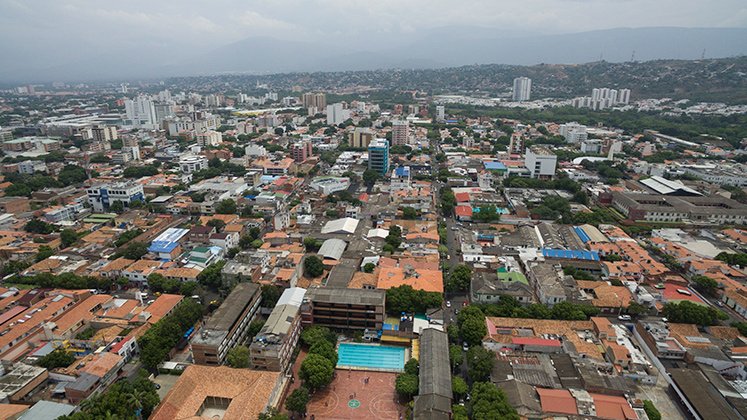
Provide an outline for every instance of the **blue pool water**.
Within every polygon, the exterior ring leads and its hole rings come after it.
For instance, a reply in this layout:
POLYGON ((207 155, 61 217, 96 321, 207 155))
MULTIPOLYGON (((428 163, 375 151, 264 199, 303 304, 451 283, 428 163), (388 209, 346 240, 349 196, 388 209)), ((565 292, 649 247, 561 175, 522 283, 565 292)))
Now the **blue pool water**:
POLYGON ((405 357, 405 349, 400 347, 372 345, 349 343, 340 343, 338 350, 338 368, 347 368, 370 369, 392 371, 401 371, 404 369, 405 357))

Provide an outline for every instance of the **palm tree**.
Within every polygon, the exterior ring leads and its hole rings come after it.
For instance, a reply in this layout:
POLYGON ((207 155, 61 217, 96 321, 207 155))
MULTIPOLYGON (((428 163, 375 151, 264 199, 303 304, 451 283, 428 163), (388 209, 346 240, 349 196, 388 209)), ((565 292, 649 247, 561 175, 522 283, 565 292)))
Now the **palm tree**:
POLYGON ((126 398, 127 404, 130 408, 134 410, 139 420, 142 415, 142 408, 143 408, 141 400, 145 397, 145 393, 139 390, 134 390, 133 392, 128 394, 126 398))

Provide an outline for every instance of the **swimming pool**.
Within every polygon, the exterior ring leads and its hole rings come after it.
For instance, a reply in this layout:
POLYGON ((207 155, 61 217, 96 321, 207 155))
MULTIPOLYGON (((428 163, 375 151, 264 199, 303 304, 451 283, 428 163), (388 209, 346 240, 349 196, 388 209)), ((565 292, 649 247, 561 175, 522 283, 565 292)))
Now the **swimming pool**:
POLYGON ((340 343, 338 350, 338 359, 337 368, 350 368, 354 369, 401 372, 404 368, 405 358, 405 349, 401 347, 348 343, 340 343))

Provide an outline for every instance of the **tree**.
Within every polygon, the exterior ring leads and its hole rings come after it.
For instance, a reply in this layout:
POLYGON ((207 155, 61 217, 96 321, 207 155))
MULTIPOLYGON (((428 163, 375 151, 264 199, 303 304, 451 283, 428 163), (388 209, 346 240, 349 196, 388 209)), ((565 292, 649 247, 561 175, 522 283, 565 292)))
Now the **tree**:
POLYGON ((455 405, 452 405, 452 420, 469 420, 468 411, 466 407, 462 405, 457 404, 453 404, 455 405))
POLYGON ((286 401, 285 408, 290 411, 298 414, 302 416, 306 413, 307 405, 310 400, 309 389, 304 386, 301 386, 293 391, 288 397, 286 401))
POLYGON ((282 294, 282 290, 278 287, 273 285, 266 284, 261 286, 262 303, 262 307, 269 308, 274 308, 277 302, 282 294))
POLYGON ((464 264, 460 264, 455 266, 452 270, 447 284, 447 288, 451 291, 462 291, 469 290, 470 285, 472 277, 472 269, 468 266, 464 264))
POLYGON ((374 270, 376 266, 374 263, 372 263, 368 262, 370 263, 366 263, 363 268, 363 271, 367 273, 372 273, 374 270))
POLYGON ((474 212, 472 216, 473 220, 477 222, 483 222, 488 223, 500 220, 500 213, 498 213, 497 207, 493 205, 487 205, 489 206, 479 207, 479 210, 474 212))
POLYGON ((122 201, 115 201, 111 203, 109 207, 109 211, 116 213, 122 213, 125 209, 124 205, 122 201))
POLYGON ((330 360, 318 354, 308 354, 302 363, 299 372, 300 377, 311 390, 318 390, 327 386, 332 381, 334 372, 334 365, 330 360))
POLYGON ((419 360, 413 357, 406 363, 405 362, 404 368, 404 372, 408 374, 417 375, 419 374, 419 360))
POLYGON ((662 418, 661 414, 652 401, 648 400, 643 400, 644 410, 649 420, 661 420, 662 418))
POLYGON ((61 243, 63 248, 66 248, 74 244, 78 239, 78 235, 76 231, 72 229, 65 229, 60 233, 61 243))
POLYGON ((218 214, 236 214, 237 208, 236 202, 232 199, 226 199, 219 202, 215 207, 215 212, 218 214))
POLYGON ((215 219, 212 219, 207 222, 207 226, 215 228, 217 232, 220 232, 225 228, 226 224, 223 220, 217 218, 213 218, 215 219))
POLYGON ((485 316, 481 309, 474 305, 470 305, 462 310, 457 317, 457 321, 463 340, 471 346, 475 346, 481 344, 483 339, 487 333, 487 328, 485 324, 485 316))
POLYGON ((336 365, 338 360, 338 356, 333 344, 326 340, 321 340, 316 342, 311 346, 309 350, 309 354, 317 354, 322 356, 331 361, 333 365, 336 365))
POLYGON ((48 246, 46 245, 42 245, 38 247, 38 251, 34 259, 36 263, 37 262, 41 261, 50 257, 54 255, 55 251, 48 246))
POLYGON ((418 216, 418 211, 414 208, 412 207, 406 206, 402 208, 403 218, 403 219, 408 220, 412 220, 416 219, 419 215, 418 216))
POLYGON ((700 305, 689 301, 681 301, 677 303, 665 303, 663 311, 664 316, 668 318, 670 322, 695 324, 705 326, 716 325, 721 320, 728 319, 727 315, 713 307, 700 305))
POLYGON ((645 306, 638 303, 634 301, 630 301, 627 308, 626 307, 626 312, 632 316, 635 317, 645 314, 648 310, 645 306))
POLYGON ((88 179, 85 169, 79 166, 75 165, 65 165, 58 175, 58 179, 62 184, 67 185, 72 185, 82 183, 88 179))
POLYGON ((219 261, 219 262, 211 264, 198 274, 197 279, 198 282, 203 285, 211 288, 216 289, 220 288, 223 283, 221 272, 226 262, 224 261, 219 261))
POLYGON ((256 335, 260 332, 265 324, 265 322, 260 320, 256 320, 251 322, 248 328, 247 333, 247 342, 251 342, 256 335))
POLYGON ((320 241, 315 238, 308 236, 304 238, 303 243, 305 248, 307 252, 317 252, 321 246, 322 245, 321 241, 320 241))
POLYGON ((37 365, 45 368, 49 370, 61 367, 67 367, 71 365, 75 360, 75 356, 61 349, 57 349, 40 358, 36 363, 37 365))
POLYGON ((398 315, 403 312, 410 313, 424 313, 427 309, 440 307, 443 302, 443 294, 436 292, 427 292, 423 290, 416 290, 408 285, 404 285, 388 289, 386 293, 387 311, 389 314, 398 315))
POLYGON ((337 335, 328 328, 321 326, 315 325, 304 329, 301 335, 300 339, 306 346, 310 347, 319 342, 326 341, 334 346, 337 341, 337 335))
POLYGON ((463 363, 464 359, 464 355, 461 346, 455 344, 449 345, 449 354, 450 364, 453 372, 463 363))
POLYGON ((238 345, 228 351, 226 358, 226 362, 228 366, 235 368, 248 368, 250 364, 250 353, 248 347, 242 345, 238 345))
POLYGON ((416 375, 405 373, 401 373, 396 378, 395 385, 395 389, 397 393, 400 397, 409 401, 413 398, 413 396, 418 394, 419 384, 419 377, 416 375))
POLYGON ((322 261, 319 257, 313 255, 305 258, 304 263, 304 275, 309 278, 314 278, 318 277, 322 275, 324 271, 324 267, 322 261))
POLYGON ((49 234, 54 231, 54 227, 50 224, 38 219, 32 218, 24 227, 25 232, 40 234, 49 234))
POLYGON ((362 179, 365 185, 369 187, 372 187, 381 176, 379 173, 374 170, 370 169, 366 169, 363 173, 362 175, 362 179))
POLYGON ((718 288, 719 285, 717 281, 709 277, 701 275, 697 275, 692 277, 692 281, 695 289, 707 295, 712 297, 716 297, 718 288))
POLYGON ((290 418, 284 414, 279 412, 277 408, 271 408, 264 412, 259 414, 258 420, 287 420, 290 418))
POLYGON ((138 260, 148 253, 148 248, 146 244, 141 242, 130 242, 125 249, 121 255, 125 258, 134 260, 138 260))
POLYGON ((152 165, 146 165, 142 166, 131 166, 126 168, 123 172, 123 177, 128 178, 139 178, 151 176, 158 174, 159 172, 158 168, 152 165))
POLYGON ((490 419, 513 420, 519 420, 520 417, 514 408, 509 403, 504 393, 493 384, 489 382, 475 382, 472 387, 470 409, 472 419, 490 419))
POLYGON ((467 353, 468 375, 472 381, 485 381, 489 379, 492 370, 495 362, 495 354, 491 351, 486 349, 481 346, 472 346, 467 353))
POLYGON ((454 395, 454 399, 457 401, 462 400, 468 393, 469 389, 467 384, 462 377, 458 376, 452 376, 452 391, 454 395))

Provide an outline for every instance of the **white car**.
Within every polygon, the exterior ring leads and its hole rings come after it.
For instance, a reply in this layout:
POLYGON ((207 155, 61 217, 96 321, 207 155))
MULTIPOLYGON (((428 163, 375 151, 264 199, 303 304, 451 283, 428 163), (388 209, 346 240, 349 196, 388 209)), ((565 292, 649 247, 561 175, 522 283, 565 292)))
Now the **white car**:
POLYGON ((446 301, 446 307, 449 308, 451 307, 451 303, 450 301, 446 301))
POLYGON ((621 321, 631 321, 632 319, 630 315, 621 315, 617 318, 621 321))

